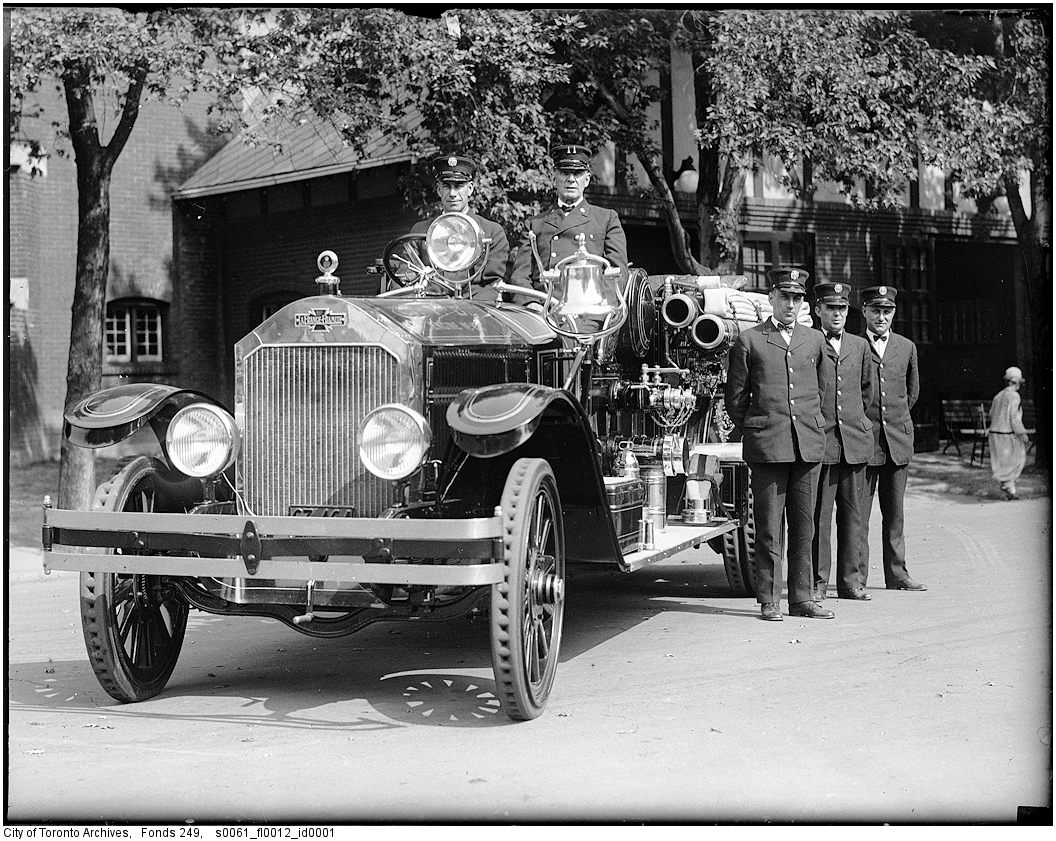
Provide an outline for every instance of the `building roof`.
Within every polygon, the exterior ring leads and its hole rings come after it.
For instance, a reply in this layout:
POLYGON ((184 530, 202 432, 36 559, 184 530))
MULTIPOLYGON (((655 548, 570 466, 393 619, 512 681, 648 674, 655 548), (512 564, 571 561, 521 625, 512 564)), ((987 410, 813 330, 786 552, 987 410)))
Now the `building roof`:
POLYGON ((269 127, 268 136, 272 142, 253 141, 244 134, 235 137, 179 187, 173 198, 182 199, 221 194, 303 180, 410 160, 414 157, 408 150, 379 134, 368 141, 362 155, 347 145, 339 130, 328 120, 304 118, 269 127))

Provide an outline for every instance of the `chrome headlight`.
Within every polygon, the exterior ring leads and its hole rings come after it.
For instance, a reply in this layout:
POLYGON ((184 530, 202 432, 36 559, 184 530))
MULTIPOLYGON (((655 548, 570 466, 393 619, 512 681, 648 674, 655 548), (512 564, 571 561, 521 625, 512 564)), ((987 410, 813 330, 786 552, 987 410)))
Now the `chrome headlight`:
POLYGON ((431 442, 431 432, 425 418, 417 412, 403 405, 394 403, 380 406, 368 413, 361 423, 359 451, 361 461, 370 472, 379 478, 393 480, 405 478, 419 468, 431 442))
POLYGON ((240 444, 240 432, 231 415, 221 408, 212 404, 196 403, 187 406, 177 412, 170 423, 166 435, 166 450, 173 467, 187 475, 200 478, 217 475, 231 464, 237 455, 240 444))
POLYGON ((426 237, 426 248, 433 266, 442 272, 457 272, 469 269, 483 253, 483 233, 474 219, 464 213, 445 213, 436 218, 429 227, 426 237))

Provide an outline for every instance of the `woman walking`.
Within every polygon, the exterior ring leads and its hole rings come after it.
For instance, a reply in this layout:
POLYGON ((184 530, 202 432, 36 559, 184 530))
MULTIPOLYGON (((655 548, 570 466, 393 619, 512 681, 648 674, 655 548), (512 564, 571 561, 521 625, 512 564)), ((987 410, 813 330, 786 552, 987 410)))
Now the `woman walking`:
POLYGON ((1022 411, 1019 390, 1024 380, 1021 369, 1012 365, 1004 373, 1005 388, 996 395, 992 402, 989 435, 992 474, 1009 500, 1017 499, 1016 481, 1024 469, 1028 436, 1022 422, 1022 411))

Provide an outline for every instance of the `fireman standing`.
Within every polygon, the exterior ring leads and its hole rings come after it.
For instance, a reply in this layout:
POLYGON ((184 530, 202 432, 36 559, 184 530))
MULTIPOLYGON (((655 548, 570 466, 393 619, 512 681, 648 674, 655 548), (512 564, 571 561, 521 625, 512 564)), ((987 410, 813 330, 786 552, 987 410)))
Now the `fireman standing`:
POLYGON ((834 507, 836 514, 837 593, 841 598, 864 601, 871 598, 859 576, 858 560, 860 531, 862 527, 861 499, 865 481, 866 464, 873 453, 872 423, 865 414, 873 399, 873 371, 866 339, 846 333, 845 328, 851 285, 844 283, 815 284, 815 308, 825 339, 825 363, 828 370, 827 387, 822 395, 822 412, 826 421, 826 445, 820 474, 812 550, 817 601, 824 599, 831 569, 832 551, 832 523, 834 507))
POLYGON ((865 288, 861 294, 875 388, 867 414, 873 424, 874 446, 867 468, 862 507, 863 519, 859 555, 859 574, 864 587, 869 567, 868 523, 874 497, 878 490, 882 521, 882 555, 886 588, 895 590, 922 591, 928 588, 908 575, 905 559, 904 518, 904 498, 910 463, 914 449, 914 430, 911 410, 919 394, 917 351, 912 340, 890 331, 896 307, 897 291, 893 286, 882 285, 865 288))
POLYGON ((756 592, 763 620, 781 620, 780 604, 782 584, 780 573, 782 513, 788 521, 787 582, 790 615, 811 618, 831 618, 835 615, 815 601, 811 550, 818 479, 825 448, 825 421, 822 413, 821 394, 828 384, 823 335, 809 326, 795 323, 803 301, 808 273, 798 269, 776 269, 768 272, 773 317, 739 335, 730 353, 725 396, 727 411, 742 439, 744 460, 749 465, 756 531, 756 592))

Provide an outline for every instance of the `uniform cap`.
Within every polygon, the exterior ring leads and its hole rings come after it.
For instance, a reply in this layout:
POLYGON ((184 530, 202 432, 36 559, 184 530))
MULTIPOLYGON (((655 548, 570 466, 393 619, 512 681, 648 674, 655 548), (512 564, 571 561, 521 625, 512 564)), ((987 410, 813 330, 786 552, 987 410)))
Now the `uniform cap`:
POLYGON ((841 282, 829 283, 815 284, 814 288, 815 298, 817 303, 849 303, 849 297, 852 289, 851 285, 841 282))
POLYGON ((809 277, 809 273, 803 269, 793 268, 779 268, 766 272, 772 290, 781 290, 794 293, 805 294, 805 284, 809 277))
POLYGON ((1004 374, 1004 380, 1016 380, 1022 382, 1024 379, 1021 369, 1015 366, 1008 367, 1004 374))
POLYGON ((588 146, 564 144, 555 146, 549 151, 554 162, 555 168, 559 170, 589 171, 589 162, 592 156, 592 151, 588 146))
POLYGON ((467 182, 473 180, 476 172, 477 166, 474 160, 464 156, 448 155, 436 157, 431 163, 434 171, 435 180, 440 181, 454 181, 467 182))
POLYGON ((895 307, 896 301, 897 291, 894 287, 885 285, 865 287, 862 291, 862 305, 865 306, 895 307))

